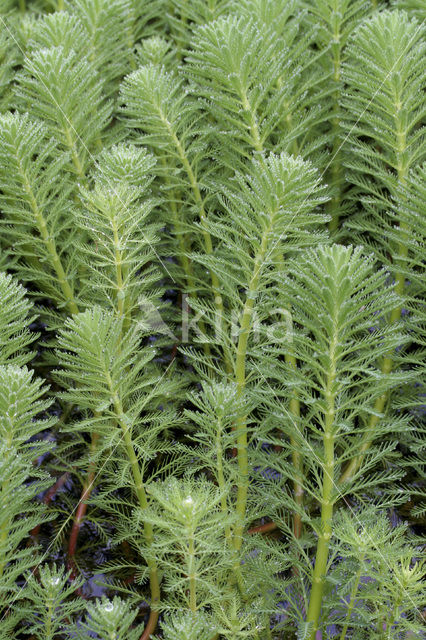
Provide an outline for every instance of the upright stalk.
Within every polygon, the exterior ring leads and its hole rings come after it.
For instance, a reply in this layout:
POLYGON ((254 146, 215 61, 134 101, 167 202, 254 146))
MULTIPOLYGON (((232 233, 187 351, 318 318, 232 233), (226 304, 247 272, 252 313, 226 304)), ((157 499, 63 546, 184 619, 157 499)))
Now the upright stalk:
MULTIPOLYGON (((94 484, 96 472, 96 468, 92 461, 90 462, 87 474, 87 480, 84 484, 74 519, 68 545, 68 565, 71 570, 71 579, 76 578, 76 569, 74 559, 77 547, 77 543, 80 530, 87 512, 87 504, 92 492, 94 484)), ((122 319, 124 332, 129 327, 131 319, 128 312, 127 303, 125 292, 125 275, 123 272, 123 257, 120 245, 119 231, 114 217, 111 222, 113 237, 114 256, 115 262, 116 294, 117 312, 118 317, 122 319)), ((99 434, 95 431, 92 435, 90 449, 91 456, 95 455, 99 439, 99 434)), ((100 417, 100 413, 94 412, 94 418, 100 417)))
MULTIPOLYGON (((0 550, 5 550, 0 556, 0 579, 2 578, 6 565, 6 547, 10 529, 10 520, 5 519, 2 524, 0 528, 0 550)), ((0 496, 2 493, 7 497, 9 490, 9 482, 5 480, 1 483, 1 487, 0 496)))
POLYGON ((76 145, 73 140, 70 127, 65 127, 64 131, 67 145, 71 154, 72 160, 78 177, 81 182, 85 182, 86 179, 83 167, 78 153, 76 149, 76 145))
MULTIPOLYGON (((295 439, 291 436, 290 441, 292 448, 292 462, 297 474, 303 475, 303 460, 300 452, 296 450, 297 446, 295 439)), ((295 501, 300 510, 303 508, 304 494, 303 486, 296 477, 293 481, 293 489, 295 501)), ((289 408, 292 415, 296 423, 300 420, 300 402, 293 390, 289 408)), ((300 513, 295 511, 293 514, 293 532, 296 539, 300 539, 302 532, 302 519, 300 513)), ((292 355, 285 353, 285 362, 289 364, 294 368, 298 367, 297 366, 296 358, 292 355)))
MULTIPOLYGON (((251 279, 249 285, 240 325, 239 339, 237 346, 235 365, 235 379, 237 387, 237 395, 241 396, 245 388, 246 380, 246 361, 248 341, 250 333, 256 295, 261 271, 268 246, 269 235, 273 225, 274 217, 276 212, 272 212, 267 229, 263 233, 260 249, 255 261, 251 279)), ((241 549, 248 490, 248 441, 246 417, 242 416, 236 422, 237 436, 237 461, 239 469, 239 476, 236 507, 237 521, 234 531, 234 547, 237 552, 241 549)))
MULTIPOLYGON (((225 489, 225 480, 223 466, 223 458, 224 454, 221 441, 223 430, 221 421, 219 418, 216 433, 216 455, 217 479, 218 487, 222 497, 220 504, 224 518, 226 518, 228 514, 228 507, 225 489)), ((225 535, 227 542, 231 545, 232 544, 231 531, 228 524, 225 528, 225 535)))
MULTIPOLYGON (((128 426, 124 418, 124 413, 120 397, 114 389, 111 378, 108 371, 106 371, 106 376, 113 401, 117 421, 123 433, 123 438, 127 454, 130 464, 134 483, 135 491, 140 507, 143 512, 148 506, 148 502, 141 471, 137 457, 135 453, 131 434, 128 426)), ((147 561, 149 572, 151 599, 151 608, 158 620, 158 614, 157 607, 160 601, 160 586, 157 565, 155 559, 149 558, 147 561)), ((153 526, 144 520, 143 527, 145 540, 148 547, 151 547, 153 542, 153 526)))
MULTIPOLYGON (((190 261, 187 255, 187 249, 185 236, 182 232, 182 225, 178 213, 175 200, 172 195, 169 203, 173 216, 173 222, 176 232, 177 239, 179 244, 180 261, 185 274, 186 283, 189 290, 195 291, 196 287, 190 261)), ((203 335, 207 335, 207 334, 204 322, 200 319, 197 326, 203 335)), ((203 343, 203 350, 206 355, 210 355, 210 346, 207 341, 203 343)), ((161 162, 164 169, 168 168, 164 157, 162 157, 161 162)), ((168 185, 170 185, 170 180, 165 172, 165 180, 168 185)))
POLYGON ((338 344, 338 334, 335 320, 334 327, 334 334, 330 346, 329 355, 330 367, 328 372, 325 393, 325 399, 326 407, 324 424, 323 445, 324 455, 323 480, 321 506, 321 527, 318 536, 317 549, 307 616, 307 622, 312 624, 309 640, 315 640, 321 611, 325 579, 327 570, 329 547, 332 531, 333 505, 334 471, 334 435, 335 409, 335 398, 334 383, 336 375, 336 348, 338 344))
POLYGON ((50 233, 45 219, 36 199, 27 175, 22 168, 20 173, 28 199, 32 211, 38 228, 39 233, 46 248, 47 253, 49 257, 51 265, 55 273, 62 293, 65 299, 68 310, 71 314, 76 314, 79 310, 71 287, 60 258, 57 251, 55 241, 50 233))
POLYGON ((340 138, 341 130, 339 119, 339 108, 341 77, 341 20, 334 19, 333 24, 333 36, 331 48, 332 54, 333 74, 333 78, 336 88, 333 94, 333 104, 332 127, 331 133, 332 141, 332 152, 330 172, 330 183, 332 190, 332 196, 329 202, 326 206, 331 218, 329 225, 330 234, 336 232, 339 226, 339 220, 342 197, 342 163, 340 138))
POLYGON ((190 598, 189 607, 192 613, 195 615, 197 610, 196 597, 196 587, 195 564, 195 533, 192 524, 191 525, 188 541, 188 566, 189 588, 189 596, 190 598))
MULTIPOLYGON (((245 92, 241 89, 241 98, 244 110, 249 114, 250 122, 250 130, 253 148, 259 155, 261 164, 263 164, 263 159, 261 154, 264 152, 264 148, 257 123, 255 113, 251 105, 245 92)), ((293 447, 292 458, 293 466, 301 473, 303 473, 303 462, 299 453, 295 451, 296 444, 294 438, 291 438, 291 443, 293 447)), ((296 502, 299 506, 303 506, 303 486, 296 480, 294 480, 293 487, 296 502)), ((295 512, 293 515, 293 530, 296 538, 300 538, 302 531, 302 522, 300 514, 295 512)), ((300 416, 300 403, 293 391, 293 396, 290 402, 290 411, 297 421, 300 416)), ((295 357, 286 353, 284 360, 295 368, 297 364, 295 357)), ((284 270, 284 261, 282 253, 278 251, 277 261, 280 265, 284 270)), ((289 130, 292 124, 292 117, 290 112, 286 118, 289 130)), ((293 152, 296 156, 298 152, 297 141, 293 140, 293 152)))
POLYGON ((26 0, 19 0, 19 8, 21 13, 25 13, 26 11, 26 0))
MULTIPOLYGON (((348 482, 360 467, 365 453, 370 447, 373 441, 375 429, 380 419, 380 415, 384 413, 389 396, 389 391, 376 399, 373 412, 370 418, 368 428, 358 455, 350 461, 340 478, 339 482, 348 482)), ((401 95, 395 95, 395 129, 397 145, 396 152, 398 187, 404 187, 409 169, 409 161, 407 157, 407 145, 404 121, 401 112, 402 99, 401 95)), ((402 236, 397 249, 395 264, 403 263, 408 256, 408 244, 405 240, 409 237, 410 229, 406 224, 401 223, 399 228, 402 236)), ((395 293, 399 296, 403 295, 405 287, 405 278, 403 272, 397 271, 395 275, 395 293)), ((381 370, 383 374, 391 373, 393 366, 393 354, 388 354, 383 359, 381 370)), ((391 313, 389 321, 391 325, 400 321, 403 307, 399 304, 391 313)))

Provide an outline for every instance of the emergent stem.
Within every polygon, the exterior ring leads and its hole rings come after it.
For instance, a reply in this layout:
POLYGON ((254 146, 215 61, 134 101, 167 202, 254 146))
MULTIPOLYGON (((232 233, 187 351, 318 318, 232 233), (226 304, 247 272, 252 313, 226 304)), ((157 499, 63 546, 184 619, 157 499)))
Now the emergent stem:
MULTIPOLYGON (((107 372, 108 384, 113 401, 117 421, 123 432, 123 438, 133 477, 136 495, 141 509, 144 510, 148 507, 148 501, 138 460, 134 450, 131 433, 125 419, 121 400, 116 391, 114 391, 111 378, 107 372)), ((150 558, 147 561, 150 579, 151 601, 151 608, 155 609, 160 601, 160 586, 157 565, 155 559, 150 558)), ((145 540, 148 547, 152 546, 153 540, 153 529, 150 523, 144 521, 143 527, 145 540)))
POLYGON ((56 275, 62 293, 66 301, 66 306, 71 314, 77 314, 79 310, 77 304, 74 299, 74 295, 56 248, 55 242, 48 229, 46 221, 41 210, 38 205, 26 173, 22 170, 20 173, 29 202, 32 211, 41 237, 45 246, 53 269, 56 275))
POLYGON ((336 357, 335 353, 338 342, 338 337, 336 329, 330 345, 329 357, 330 361, 330 367, 328 372, 325 393, 326 408, 325 415, 323 440, 324 454, 323 479, 321 507, 321 528, 319 533, 312 584, 307 616, 307 622, 312 624, 312 630, 310 634, 310 640, 315 640, 321 611, 325 579, 327 570, 329 546, 332 533, 333 503, 334 473, 334 440, 335 400, 334 382, 336 375, 336 357))
MULTIPOLYGON (((299 451, 297 451, 297 444, 295 439, 291 436, 290 441, 292 448, 292 463, 298 475, 303 476, 303 460, 299 451)), ((295 478, 293 482, 293 490, 296 504, 302 511, 304 494, 303 485, 295 478)), ((297 426, 300 418, 300 403, 293 390, 290 402, 290 412, 294 418, 297 426)), ((295 511, 293 514, 293 530, 295 538, 300 538, 302 533, 302 519, 300 513, 295 511)), ((293 355, 286 353, 285 358, 286 363, 290 364, 293 368, 297 367, 296 359, 293 355)))
MULTIPOLYGON (((376 399, 374 406, 374 413, 371 415, 367 431, 363 443, 360 448, 360 454, 350 461, 340 478, 339 482, 346 482, 350 480, 360 467, 365 453, 370 447, 374 438, 375 429, 380 419, 379 415, 384 413, 389 394, 388 391, 376 399)), ((401 107, 401 100, 400 96, 396 96, 395 101, 395 111, 396 139, 397 143, 396 152, 398 183, 398 187, 404 186, 409 168, 409 164, 407 156, 407 147, 405 131, 403 119, 400 115, 401 107)), ((400 229, 402 237, 397 249, 395 264, 402 263, 406 260, 408 253, 408 243, 404 240, 409 237, 410 229, 404 224, 400 224, 400 229)), ((395 275, 395 293, 399 296, 403 296, 405 285, 405 278, 403 272, 397 271, 395 275)), ((393 357, 391 353, 383 358, 381 370, 383 374, 388 374, 392 371, 393 365, 393 357)), ((391 313, 389 322, 391 325, 400 321, 402 312, 402 306, 398 305, 391 313)))
POLYGON ((339 106, 341 86, 341 35, 340 30, 341 22, 336 20, 334 25, 332 43, 333 80, 336 86, 336 89, 333 94, 333 105, 332 128, 331 134, 332 140, 332 151, 330 171, 330 182, 332 189, 332 197, 327 206, 327 210, 331 217, 329 224, 329 229, 330 233, 337 231, 339 226, 339 219, 342 200, 342 171, 341 144, 340 139, 341 129, 339 119, 339 106))
MULTIPOLYGON (((246 382, 246 361, 248 341, 250 333, 255 301, 260 275, 268 245, 269 236, 273 223, 275 212, 271 215, 269 227, 264 231, 259 252, 254 262, 254 266, 247 293, 241 321, 235 361, 235 379, 237 386, 237 392, 239 396, 243 393, 246 382)), ((242 416, 236 422, 237 438, 237 458, 240 476, 237 491, 237 501, 236 505, 237 523, 234 530, 234 547, 237 552, 241 548, 248 489, 248 454, 247 450, 248 444, 246 417, 242 416)))

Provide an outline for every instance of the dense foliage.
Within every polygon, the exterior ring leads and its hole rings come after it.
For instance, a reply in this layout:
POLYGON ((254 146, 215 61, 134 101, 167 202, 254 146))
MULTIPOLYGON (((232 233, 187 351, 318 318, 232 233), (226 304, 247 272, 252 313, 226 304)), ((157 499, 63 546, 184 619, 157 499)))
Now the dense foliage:
POLYGON ((425 246, 426 162, 426 5, 422 0, 0 0, 0 638, 131 640, 286 640, 401 640, 426 637, 424 530, 426 514, 424 451, 425 246))

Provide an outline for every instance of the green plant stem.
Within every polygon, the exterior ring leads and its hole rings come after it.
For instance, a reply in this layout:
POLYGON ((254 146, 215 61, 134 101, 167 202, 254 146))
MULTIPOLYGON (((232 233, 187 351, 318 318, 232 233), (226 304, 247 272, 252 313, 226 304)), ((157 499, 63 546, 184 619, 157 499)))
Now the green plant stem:
POLYGON ((360 564, 359 569, 356 576, 354 584, 351 591, 349 603, 344 625, 339 640, 345 640, 354 607, 355 606, 356 598, 362 574, 364 558, 364 553, 360 559, 360 564))
POLYGON ((240 97, 244 111, 249 115, 249 120, 250 132, 252 140, 252 146, 259 154, 263 153, 264 149, 259 130, 257 123, 256 116, 255 112, 248 99, 247 93, 241 88, 240 97))
POLYGON ((58 0, 57 5, 57 11, 63 11, 65 7, 64 2, 64 0, 58 0))
MULTIPOLYGON (((255 260, 252 276, 249 285, 240 325, 239 339, 237 346, 235 365, 235 379, 237 386, 237 395, 241 396, 244 390, 246 382, 246 357, 256 294, 260 276, 268 245, 269 234, 272 228, 275 212, 271 215, 269 227, 264 231, 259 252, 255 260)), ((241 549, 248 490, 248 441, 246 417, 242 417, 237 420, 236 426, 237 432, 237 459, 239 471, 239 478, 237 492, 236 512, 238 520, 234 530, 234 547, 237 552, 241 549)))
POLYGON ((113 237, 114 255, 116 274, 116 290, 117 312, 118 317, 122 319, 123 325, 123 330, 126 331, 130 324, 130 319, 126 302, 127 302, 125 290, 125 281, 123 277, 123 259, 122 252, 120 248, 120 240, 115 217, 112 217, 111 224, 113 232, 113 237))
POLYGON ((315 640, 321 611, 325 579, 327 570, 329 547, 332 531, 334 474, 334 440, 335 400, 334 382, 336 375, 336 357, 335 353, 338 342, 338 334, 335 327, 329 351, 330 368, 328 372, 325 393, 326 406, 323 438, 324 456, 323 479, 321 507, 321 529, 319 534, 310 596, 307 617, 307 622, 312 624, 312 630, 310 634, 310 640, 315 640))
MULTIPOLYGON (((298 475, 303 475, 303 460, 300 452, 296 450, 297 446, 296 440, 292 437, 290 439, 290 443, 292 447, 292 463, 298 475)), ((293 490, 296 503, 301 511, 303 507, 304 495, 303 485, 295 478, 293 481, 293 490)), ((300 418, 300 403, 293 390, 289 406, 290 412, 294 417, 297 425, 300 418)), ((295 538, 300 539, 302 532, 302 519, 300 513, 295 511, 293 514, 293 530, 295 538)), ((298 367, 296 359, 293 355, 286 353, 285 358, 286 363, 290 364, 294 368, 298 367)))
POLYGON ((26 0, 19 0, 19 8, 22 13, 25 13, 26 11, 26 0))
MULTIPOLYGON (((223 431, 221 422, 219 419, 216 434, 216 455, 217 477, 218 486, 221 494, 221 501, 220 503, 222 512, 225 519, 228 514, 228 507, 225 488, 225 480, 223 466, 224 451, 223 450, 221 440, 223 431)), ((225 528, 225 536, 227 541, 230 546, 232 545, 232 540, 230 527, 227 525, 225 528)))
POLYGON ((71 131, 70 127, 65 127, 64 132, 68 148, 69 148, 74 166, 78 177, 83 184, 86 180, 86 179, 82 164, 78 153, 76 149, 76 145, 72 138, 71 131))
MULTIPOLYGON (((108 371, 105 371, 116 415, 117 421, 123 432, 123 438, 127 454, 130 464, 135 487, 135 492, 141 509, 144 510, 148 507, 148 502, 141 471, 139 465, 134 449, 131 434, 124 418, 124 413, 120 398, 113 388, 112 381, 108 371)), ((147 561, 150 579, 151 603, 151 607, 155 611, 160 601, 160 588, 157 564, 155 559, 149 558, 147 561)), ((153 528, 151 524, 145 521, 143 525, 144 535, 147 546, 151 548, 153 541, 153 528)))
MULTIPOLYGON (((368 429, 365 435, 364 441, 360 447, 359 455, 350 461, 340 477, 339 482, 348 482, 359 469, 364 455, 373 442, 375 429, 381 418, 377 414, 383 414, 389 397, 389 391, 376 399, 374 406, 374 415, 372 414, 369 421, 368 429)), ((396 155, 397 165, 398 185, 402 187, 405 185, 407 175, 409 168, 408 160, 406 156, 407 148, 404 122, 400 114, 401 96, 396 96, 395 101, 395 119, 396 129, 397 151, 396 155)), ((397 252, 396 264, 405 261, 408 256, 408 243, 403 240, 409 237, 410 230, 406 224, 400 224, 400 230, 404 236, 399 244, 397 252)), ((405 278, 403 273, 397 271, 395 275, 395 284, 394 288, 395 292, 398 296, 403 296, 405 287, 405 278)), ((393 366, 393 357, 391 353, 383 358, 381 369, 383 374, 387 374, 391 373, 393 366)), ((398 305, 391 313, 389 321, 391 325, 400 321, 402 313, 402 305, 398 305)))
MULTIPOLYGON (((6 564, 6 546, 9 533, 10 529, 10 520, 4 520, 0 528, 0 549, 4 550, 0 557, 0 579, 2 578, 6 564)), ((9 482, 4 480, 1 483, 1 493, 7 496, 9 489, 9 482)), ((2 501, 3 505, 4 503, 3 499, 2 501)))
MULTIPOLYGON (((179 139, 175 133, 171 124, 160 109, 160 116, 174 144, 181 162, 184 168, 189 180, 196 204, 198 208, 202 228, 205 250, 208 255, 213 255, 213 248, 211 236, 206 227, 207 222, 207 218, 201 194, 196 177, 192 168, 191 164, 179 139)), ((217 275, 211 271, 210 274, 214 296, 214 303, 222 321, 224 317, 223 299, 220 293, 220 284, 217 275)), ((225 359, 225 365, 228 373, 231 373, 230 365, 225 359)))
MULTIPOLYGON (((183 232, 181 223, 175 201, 173 195, 170 199, 170 205, 173 217, 173 225, 174 225, 179 246, 180 261, 185 274, 186 283, 189 291, 195 291, 196 287, 190 261, 187 255, 186 237, 183 232)), ((207 335, 204 323, 201 318, 198 322, 198 328, 203 335, 207 335)), ((210 346, 207 341, 202 343, 204 352, 206 355, 210 355, 210 346)), ((161 158, 161 163, 164 169, 168 168, 164 157, 161 158)), ((165 172, 165 180, 168 185, 170 185, 170 180, 166 171, 165 172)))
MULTIPOLYGON (((294 437, 290 436, 290 442, 292 449, 292 463, 297 475, 293 482, 293 490, 296 503, 301 511, 303 509, 304 495, 303 485, 297 479, 297 477, 303 477, 304 472, 303 467, 303 459, 301 455, 297 450, 297 443, 294 437)), ((300 418, 300 402, 293 390, 289 408, 290 412, 294 417, 295 425, 298 429, 300 418)), ((293 530, 295 538, 300 539, 302 532, 302 520, 300 512, 293 512, 293 530)), ((286 352, 284 361, 296 370, 297 366, 297 361, 295 356, 286 352)), ((284 258, 281 251, 277 251, 277 263, 283 272, 285 267, 284 258)), ((285 322, 288 317, 284 317, 285 322)), ((290 330, 292 331, 292 326, 290 330)))
POLYGON ((40 235, 46 248, 52 267, 56 275, 63 295, 66 301, 66 306, 71 314, 77 314, 79 310, 77 304, 74 299, 74 295, 56 248, 55 242, 48 229, 45 219, 41 210, 38 205, 26 173, 21 168, 20 175, 23 181, 25 190, 27 194, 30 206, 34 216, 38 229, 40 235))
POLYGON ((336 90, 333 94, 333 105, 332 128, 331 134, 332 140, 332 152, 330 172, 330 183, 332 190, 332 197, 327 204, 327 210, 331 217, 329 224, 329 229, 330 233, 336 232, 339 227, 339 222, 340 210, 342 202, 342 168, 341 145, 340 139, 341 129, 339 119, 339 106, 341 87, 341 32, 340 34, 341 21, 336 20, 334 24, 332 46, 333 80, 336 86, 336 90))
POLYGON ((193 528, 189 531, 188 542, 188 550, 189 560, 188 564, 189 586, 190 601, 189 604, 191 612, 195 614, 197 610, 196 597, 196 586, 195 565, 195 547, 194 532, 193 528))

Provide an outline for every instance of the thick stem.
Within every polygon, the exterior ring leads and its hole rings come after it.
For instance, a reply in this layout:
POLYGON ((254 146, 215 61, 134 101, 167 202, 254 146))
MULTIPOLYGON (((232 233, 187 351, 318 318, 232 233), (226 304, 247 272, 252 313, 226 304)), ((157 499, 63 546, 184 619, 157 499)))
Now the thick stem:
POLYGON ((148 621, 140 640, 149 640, 154 632, 156 628, 159 616, 159 612, 155 610, 151 609, 148 621))
POLYGON ((21 13, 25 13, 26 9, 26 0, 19 0, 19 8, 21 12, 21 13))
POLYGON ((54 614, 54 606, 52 601, 49 597, 47 608, 45 620, 45 624, 44 635, 45 640, 52 640, 53 635, 52 628, 52 622, 54 614))
POLYGON ((323 480, 321 507, 321 529, 319 533, 312 584, 307 616, 307 622, 312 624, 312 630, 310 634, 310 640, 315 640, 321 612, 325 578, 327 570, 329 546, 332 533, 333 503, 334 473, 334 434, 335 408, 335 398, 334 383, 336 375, 336 357, 335 353, 338 342, 338 335, 335 329, 329 352, 330 366, 328 373, 325 394, 326 408, 325 415, 323 441, 324 453, 323 480))

